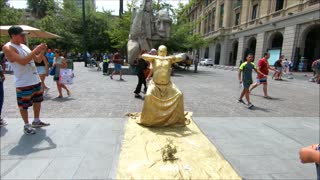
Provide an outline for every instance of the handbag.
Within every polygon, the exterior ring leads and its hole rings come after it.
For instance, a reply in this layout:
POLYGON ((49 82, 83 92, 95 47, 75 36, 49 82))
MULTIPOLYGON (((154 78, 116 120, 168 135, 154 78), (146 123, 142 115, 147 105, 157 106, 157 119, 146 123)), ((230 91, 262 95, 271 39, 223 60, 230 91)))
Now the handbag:
POLYGON ((71 69, 60 69, 59 80, 60 83, 63 84, 73 84, 73 79, 74 75, 73 74, 73 70, 71 69))
POLYGON ((56 66, 53 66, 50 71, 49 74, 49 75, 54 76, 55 74, 56 66))

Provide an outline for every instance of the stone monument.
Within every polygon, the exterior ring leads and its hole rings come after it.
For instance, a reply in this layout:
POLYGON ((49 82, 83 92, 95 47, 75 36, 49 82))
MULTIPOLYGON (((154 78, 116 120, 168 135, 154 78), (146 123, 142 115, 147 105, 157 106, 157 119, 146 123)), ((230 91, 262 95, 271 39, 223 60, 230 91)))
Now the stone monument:
POLYGON ((145 49, 149 50, 154 47, 156 42, 169 40, 170 31, 172 20, 171 20, 167 11, 161 10, 154 15, 152 8, 152 0, 144 0, 141 7, 137 10, 133 10, 128 45, 127 43, 128 56, 128 60, 129 64, 133 64, 133 62, 138 56, 141 50, 145 49))

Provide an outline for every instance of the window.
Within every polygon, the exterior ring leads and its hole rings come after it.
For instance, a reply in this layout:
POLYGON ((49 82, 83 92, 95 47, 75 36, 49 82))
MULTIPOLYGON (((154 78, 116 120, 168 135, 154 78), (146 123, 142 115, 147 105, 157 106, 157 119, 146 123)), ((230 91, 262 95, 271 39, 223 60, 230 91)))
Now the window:
POLYGON ((224 9, 224 5, 223 3, 220 7, 220 16, 219 27, 220 29, 223 25, 224 9))
POLYGON ((278 11, 283 9, 284 1, 285 0, 276 0, 276 6, 275 11, 278 11))
POLYGON ((253 6, 252 13, 252 18, 251 19, 253 20, 257 18, 258 4, 256 4, 253 6))
POLYGON ((211 27, 212 19, 211 11, 208 16, 208 25, 207 23, 208 27, 208 32, 211 32, 212 31, 211 27))
POLYGON ((205 17, 205 22, 204 26, 205 30, 204 28, 204 33, 207 34, 208 30, 207 26, 208 22, 208 16, 205 17))
POLYGON ((212 27, 211 26, 212 31, 214 31, 215 25, 215 10, 213 10, 212 13, 212 21, 211 25, 212 27))
POLYGON ((241 6, 242 0, 233 0, 233 8, 237 8, 241 6))
POLYGON ((235 26, 239 25, 240 17, 240 13, 236 13, 235 18, 235 26))

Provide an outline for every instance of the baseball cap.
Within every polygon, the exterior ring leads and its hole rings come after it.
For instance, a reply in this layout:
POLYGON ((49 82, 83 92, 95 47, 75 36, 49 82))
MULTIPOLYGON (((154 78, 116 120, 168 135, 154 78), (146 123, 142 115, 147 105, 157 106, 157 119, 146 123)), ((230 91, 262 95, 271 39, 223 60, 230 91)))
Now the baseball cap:
POLYGON ((24 35, 29 34, 29 32, 23 31, 23 29, 19 26, 11 26, 8 30, 8 32, 10 36, 13 35, 20 35, 20 34, 24 35))

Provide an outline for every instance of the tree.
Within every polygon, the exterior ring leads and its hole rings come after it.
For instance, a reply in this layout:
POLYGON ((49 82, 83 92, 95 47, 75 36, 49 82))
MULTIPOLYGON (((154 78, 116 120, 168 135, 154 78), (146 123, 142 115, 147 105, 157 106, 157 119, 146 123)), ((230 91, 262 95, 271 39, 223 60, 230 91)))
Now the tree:
MULTIPOLYGON (((63 8, 56 9, 56 12, 49 12, 45 17, 41 19, 37 26, 44 30, 46 30, 59 35, 64 38, 53 40, 48 40, 47 42, 50 47, 55 47, 69 51, 80 51, 84 52, 83 45, 84 41, 83 37, 82 16, 82 10, 76 6, 75 1, 68 1, 63 1, 63 8)), ((107 32, 108 25, 108 21, 111 17, 111 13, 107 11, 105 12, 96 12, 90 1, 86 1, 86 15, 87 33, 86 44, 87 48, 90 52, 98 50, 101 52, 111 48, 110 43, 109 36, 107 32)))
POLYGON ((9 6, 8 0, 0 0, 0 25, 12 25, 19 24, 23 23, 21 21, 23 13, 23 10, 18 10, 13 8, 9 6))
POLYGON ((190 3, 184 6, 185 5, 180 4, 178 9, 175 10, 176 14, 176 16, 174 16, 174 22, 172 25, 171 29, 170 38, 167 46, 170 47, 167 49, 170 49, 174 51, 187 51, 193 49, 198 49, 201 47, 207 46, 208 42, 202 38, 203 37, 199 34, 193 34, 193 30, 197 23, 201 23, 199 22, 192 23, 188 22, 187 14, 186 16, 188 10, 192 4, 196 2, 195 1, 191 1, 190 3))
POLYGON ((40 19, 46 16, 49 10, 50 11, 54 11, 57 7, 57 6, 54 0, 27 0, 28 10, 29 8, 31 12, 35 17, 40 19))

